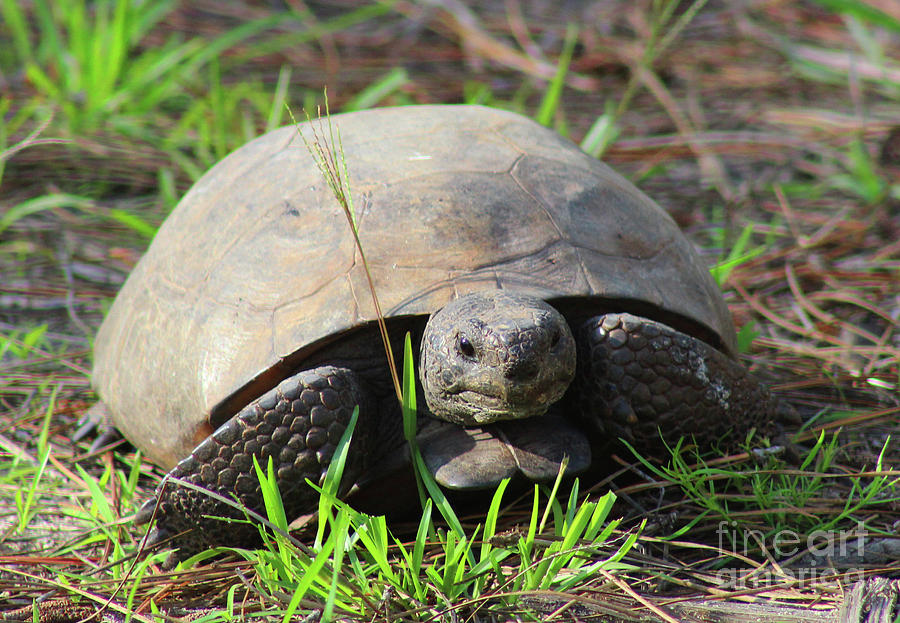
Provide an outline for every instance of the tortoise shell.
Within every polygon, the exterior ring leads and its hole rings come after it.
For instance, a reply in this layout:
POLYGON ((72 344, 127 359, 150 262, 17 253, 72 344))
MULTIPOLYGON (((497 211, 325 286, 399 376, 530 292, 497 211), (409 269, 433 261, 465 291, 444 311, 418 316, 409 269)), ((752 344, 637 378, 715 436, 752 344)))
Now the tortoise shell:
MULTIPOLYGON (((386 317, 429 315, 460 294, 487 288, 512 289, 547 299, 596 297, 614 302, 626 301, 683 318, 707 330, 727 353, 734 353, 735 335, 730 315, 708 269, 668 214, 621 176, 556 133, 516 114, 484 107, 436 105, 378 109, 331 116, 330 123, 339 134, 349 172, 358 234, 386 317)), ((169 216, 120 291, 96 337, 93 384, 120 431, 162 466, 171 467, 217 426, 245 404, 300 367, 304 359, 344 333, 373 321, 375 314, 365 274, 348 222, 298 132, 314 141, 309 122, 272 131, 234 151, 199 179, 169 216)), ((321 121, 320 137, 329 138, 328 122, 321 121)))

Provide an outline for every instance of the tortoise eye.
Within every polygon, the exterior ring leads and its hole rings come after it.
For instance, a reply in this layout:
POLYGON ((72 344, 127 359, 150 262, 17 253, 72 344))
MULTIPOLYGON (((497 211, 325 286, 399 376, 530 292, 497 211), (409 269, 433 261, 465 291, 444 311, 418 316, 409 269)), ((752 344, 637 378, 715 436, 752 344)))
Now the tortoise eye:
POLYGON ((463 335, 458 336, 458 348, 461 354, 469 358, 474 358, 475 354, 475 350, 469 339, 463 335))

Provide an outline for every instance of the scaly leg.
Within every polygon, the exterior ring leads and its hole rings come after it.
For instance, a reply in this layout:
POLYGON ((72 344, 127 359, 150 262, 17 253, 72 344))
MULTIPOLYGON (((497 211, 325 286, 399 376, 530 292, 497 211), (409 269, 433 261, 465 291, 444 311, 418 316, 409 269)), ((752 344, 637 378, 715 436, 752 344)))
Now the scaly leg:
MULTIPOLYGON (((191 455, 180 462, 168 475, 233 499, 259 513, 265 514, 261 490, 253 465, 254 456, 264 470, 271 457, 288 519, 315 509, 318 494, 305 483, 306 478, 321 485, 335 448, 351 417, 355 406, 360 405, 360 413, 343 478, 343 492, 351 485, 366 466, 374 431, 370 430, 377 419, 369 408, 369 402, 353 371, 327 366, 304 371, 290 377, 246 407, 195 448, 191 455)), ((136 521, 143 524, 149 521, 156 507, 156 528, 149 538, 151 545, 177 534, 172 546, 178 548, 176 559, 181 560, 212 545, 249 545, 260 542, 256 526, 212 519, 205 516, 243 519, 243 513, 197 490, 169 482, 163 484, 138 513, 136 521)))
POLYGON ((774 420, 796 418, 792 408, 780 402, 739 363, 701 341, 658 322, 624 313, 595 316, 582 325, 576 335, 578 358, 576 378, 569 392, 570 403, 576 414, 602 435, 612 440, 622 438, 643 450, 657 450, 662 448, 661 436, 672 444, 684 435, 704 445, 730 435, 731 442, 740 441, 751 428, 766 430, 774 420))

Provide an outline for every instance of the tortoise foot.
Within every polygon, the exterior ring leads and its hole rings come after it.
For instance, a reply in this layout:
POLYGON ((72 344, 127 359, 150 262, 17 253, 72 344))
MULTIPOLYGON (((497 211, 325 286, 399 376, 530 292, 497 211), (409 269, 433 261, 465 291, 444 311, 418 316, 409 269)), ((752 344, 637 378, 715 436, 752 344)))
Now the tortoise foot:
MULTIPOLYGON (((151 545, 171 538, 171 545, 178 550, 170 563, 184 558, 215 545, 252 546, 260 542, 259 529, 247 520, 243 507, 266 516, 262 494, 254 466, 254 456, 263 469, 271 458, 287 516, 293 518, 314 509, 318 495, 305 481, 321 484, 335 449, 357 405, 365 412, 366 396, 352 371, 329 366, 301 372, 287 379, 239 412, 194 449, 191 455, 176 465, 160 485, 154 498, 145 503, 136 516, 136 523, 148 523, 155 515, 156 527, 147 540, 151 545), (230 506, 225 500, 235 500, 239 507, 230 506)), ((343 486, 345 491, 364 467, 368 450, 366 441, 371 437, 364 429, 365 418, 361 416, 344 472, 343 486)))
POLYGON ((417 436, 425 463, 439 484, 450 489, 463 490, 494 488, 502 479, 515 476, 518 471, 529 480, 540 482, 552 481, 561 469, 564 460, 568 461, 566 471, 567 475, 575 475, 587 469, 591 461, 591 449, 587 437, 562 416, 549 414, 521 420, 504 421, 482 427, 462 427, 451 423, 435 420, 417 436))
POLYGON ((78 442, 88 437, 94 436, 89 450, 91 454, 98 452, 111 445, 124 439, 112 422, 106 405, 102 402, 96 402, 77 422, 77 427, 72 436, 73 442, 78 442))
POLYGON ((740 442, 752 427, 767 431, 774 421, 787 419, 794 410, 779 401, 739 363, 701 341, 661 323, 624 313, 596 316, 582 325, 576 337, 578 348, 578 369, 571 393, 576 413, 600 434, 611 439, 621 438, 644 450, 662 450, 664 439, 671 444, 681 437, 693 438, 703 446, 716 441, 740 442))

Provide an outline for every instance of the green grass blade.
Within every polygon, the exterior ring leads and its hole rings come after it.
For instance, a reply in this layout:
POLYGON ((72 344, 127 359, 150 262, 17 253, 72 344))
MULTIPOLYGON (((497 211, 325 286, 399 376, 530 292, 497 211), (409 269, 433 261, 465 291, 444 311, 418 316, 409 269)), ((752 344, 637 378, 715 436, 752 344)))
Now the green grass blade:
POLYGON ((766 247, 762 245, 756 247, 748 250, 749 243, 755 226, 752 223, 745 226, 736 240, 732 245, 727 257, 718 263, 709 270, 720 287, 726 282, 730 274, 734 268, 741 265, 765 252, 766 247))
MULTIPOLYGON (((336 524, 333 528, 330 540, 335 542, 334 553, 332 567, 332 575, 328 593, 325 602, 325 606, 322 612, 321 621, 331 621, 335 607, 338 586, 341 575, 342 564, 344 556, 347 550, 347 540, 349 524, 349 517, 345 514, 339 514, 337 518, 336 524)), ((286 617, 283 623, 288 623, 291 619, 286 617)))
POLYGON ((757 330, 755 321, 751 321, 741 327, 737 333, 737 347, 739 353, 746 353, 750 352, 753 341, 760 335, 760 331, 757 330))
POLYGON ((416 407, 415 376, 412 353, 411 337, 408 332, 405 337, 404 348, 403 384, 401 394, 402 398, 404 435, 407 440, 421 500, 424 508, 427 503, 423 487, 457 537, 464 538, 465 534, 461 524, 450 503, 428 469, 421 454, 416 441, 417 424, 416 407))
POLYGON ((622 545, 613 556, 607 559, 606 563, 617 563, 632 549, 646 525, 647 520, 643 519, 637 529, 630 533, 622 545))
POLYGON ((60 43, 61 37, 57 22, 54 18, 50 6, 46 0, 35 0, 33 4, 34 15, 37 26, 38 38, 36 50, 37 62, 47 64, 51 61, 61 63, 64 57, 64 53, 60 43))
POLYGON ((558 109, 566 77, 578 37, 578 27, 570 23, 567 27, 562 53, 559 58, 556 72, 543 98, 538 112, 535 118, 538 123, 549 127, 552 123, 554 115, 558 109))
POLYGON ((858 189, 858 193, 868 204, 874 204, 883 200, 887 189, 887 185, 875 170, 872 160, 863 141, 858 138, 851 143, 849 157, 851 170, 858 189))
MULTIPOLYGON (((562 461, 556 477, 553 484, 549 495, 549 499, 539 525, 538 532, 543 532, 545 528, 551 510, 557 503, 556 497, 563 475, 567 468, 569 460, 567 455, 565 456, 562 461)), ((562 522, 557 522, 557 525, 561 526, 562 522)))
POLYGON ((287 104, 287 92, 291 76, 291 69, 289 65, 282 65, 280 69, 267 120, 265 130, 267 132, 274 130, 281 125, 284 111, 287 104))
POLYGON ((603 529, 604 523, 606 519, 611 511, 616 500, 616 495, 611 491, 609 491, 596 501, 595 501, 591 518, 585 530, 584 539, 594 542, 603 529))
MULTIPOLYGON (((53 388, 50 395, 38 438, 36 445, 40 453, 44 453, 48 448, 50 425, 56 406, 57 399, 61 386, 57 384, 53 388)), ((29 332, 23 341, 26 348, 31 349, 40 340, 47 328, 46 324, 36 328, 39 330, 29 332)))
POLYGON ((867 21, 873 24, 895 32, 900 32, 900 20, 897 19, 866 2, 859 0, 815 0, 813 1, 828 9, 838 13, 851 15, 859 19, 867 21))
POLYGON ((18 511, 18 524, 17 529, 19 534, 23 534, 33 516, 32 509, 35 503, 35 497, 45 471, 50 456, 51 450, 50 446, 45 446, 40 452, 40 460, 37 469, 30 477, 27 486, 25 487, 26 493, 25 497, 18 511))
MULTIPOLYGON (((37 92, 41 93, 51 100, 55 101, 59 101, 62 96, 62 91, 58 83, 49 77, 47 73, 36 64, 30 62, 25 64, 25 74, 29 82, 33 84, 37 92)), ((70 102, 62 106, 65 111, 69 113, 73 108, 70 102)))
POLYGON ((523 540, 524 542, 525 550, 529 557, 533 550, 534 540, 538 530, 539 489, 538 485, 535 483, 533 491, 532 508, 526 535, 523 540))
POLYGON ((563 531, 568 530, 572 523, 580 507, 578 501, 579 489, 580 481, 576 478, 571 487, 566 507, 564 521, 563 531))
MULTIPOLYGON (((676 21, 654 47, 653 50, 654 58, 659 58, 677 38, 683 30, 695 17, 707 2, 707 0, 694 0, 680 15, 676 21)), ((671 2, 666 8, 671 10, 664 17, 661 25, 665 25, 671 17, 672 12, 677 7, 678 2, 671 2)))
POLYGON ((6 353, 11 353, 14 358, 21 359, 25 359, 30 356, 37 345, 41 343, 48 326, 47 324, 42 324, 28 330, 15 330, 5 335, 0 332, 0 361, 6 353))
POLYGON ((115 518, 107 497, 102 490, 99 483, 94 477, 87 473, 81 465, 76 463, 75 466, 79 474, 89 490, 92 506, 102 521, 108 524, 114 524, 115 518))
POLYGON ((317 550, 321 547, 326 523, 331 514, 331 509, 338 496, 341 478, 342 478, 353 433, 358 420, 359 412, 359 407, 355 406, 349 422, 337 445, 325 475, 319 500, 317 534, 316 532, 315 546, 317 550))
POLYGON ((253 463, 255 472, 260 485, 267 517, 277 528, 285 532, 288 532, 288 522, 274 472, 272 456, 268 457, 267 465, 265 471, 260 465, 255 454, 253 456, 253 463))
POLYGON ((291 17, 288 13, 277 13, 272 15, 248 22, 227 31, 213 40, 206 42, 185 66, 182 75, 186 77, 209 62, 221 56, 225 51, 248 38, 280 25, 285 22, 290 21, 291 17))
POLYGON ((140 8, 140 9, 132 18, 128 31, 128 43, 133 46, 143 39, 148 32, 161 21, 178 6, 178 0, 146 0, 140 8))
POLYGON ((109 53, 108 44, 112 34, 108 28, 110 0, 97 2, 93 15, 92 32, 86 39, 86 53, 81 59, 81 70, 85 78, 83 87, 86 101, 85 112, 89 115, 95 115, 104 102, 108 100, 110 94, 106 89, 104 74, 108 71, 113 72, 116 68, 112 66, 107 67, 105 55, 109 53))
POLYGON ((410 333, 407 331, 404 341, 404 356, 402 392, 403 429, 405 439, 409 442, 415 442, 417 430, 417 410, 416 397, 415 370, 410 333))
POLYGON ((108 213, 109 218, 127 227, 142 236, 148 239, 152 239, 156 234, 158 228, 148 223, 135 214, 118 208, 111 208, 108 213))
POLYGON ((225 97, 218 60, 214 58, 208 65, 210 90, 208 95, 209 107, 207 115, 212 117, 212 138, 213 156, 216 161, 221 160, 227 154, 226 141, 227 128, 225 126, 226 110, 225 97))
POLYGON ((416 537, 413 547, 411 559, 411 572, 415 581, 415 585, 417 589, 417 598, 422 599, 425 595, 418 580, 422 572, 422 566, 428 534, 434 529, 431 521, 433 505, 431 499, 427 499, 424 506, 423 513, 418 526, 416 537))
POLYGON ((2 0, 0 3, 0 12, 6 27, 11 34, 12 40, 12 44, 16 51, 16 53, 23 65, 34 58, 34 52, 31 45, 30 34, 23 11, 20 7, 18 0, 2 0))
POLYGON ((0 234, 22 218, 43 211, 66 207, 87 210, 94 206, 94 202, 86 197, 61 193, 45 195, 24 201, 12 207, 0 217, 0 234))
POLYGON ((408 74, 404 68, 398 67, 393 69, 384 76, 368 86, 359 93, 344 104, 343 109, 345 112, 367 109, 375 106, 385 98, 401 88, 409 82, 409 78, 408 74))
POLYGON ((420 453, 417 448, 414 457, 415 464, 422 477, 423 483, 435 505, 454 533, 460 538, 464 538, 465 534, 461 523, 447 498, 428 470, 420 453))
POLYGON ((306 565, 294 590, 290 601, 285 611, 285 615, 283 621, 287 623, 292 620, 293 614, 299 606, 301 601, 312 587, 314 582, 320 581, 320 574, 331 557, 335 543, 333 539, 328 539, 323 545, 321 550, 318 551, 310 564, 306 565))
POLYGON ((495 534, 496 526, 503 495, 510 481, 511 480, 505 477, 497 487, 493 495, 488 511, 486 515, 481 547, 479 555, 479 560, 485 560, 489 555, 492 548, 490 540, 495 534))
POLYGON ((113 93, 120 79, 125 64, 130 43, 129 39, 130 23, 132 16, 132 0, 117 0, 114 8, 111 26, 106 36, 107 44, 103 50, 103 58, 97 59, 105 69, 99 77, 99 92, 109 95, 113 93))
MULTIPOLYGON (((580 144, 581 149, 596 158, 600 158, 607 148, 618 136, 620 128, 616 122, 614 114, 615 105, 607 105, 607 111, 596 118, 594 122, 585 135, 580 144)), ((612 104, 611 99, 607 104, 612 104)))
POLYGON ((85 79, 91 69, 90 41, 94 33, 86 33, 88 27, 84 0, 72 0, 63 11, 63 19, 68 49, 59 49, 60 56, 54 59, 60 69, 64 71, 65 89, 67 93, 75 93, 83 90, 87 96, 92 85, 85 79))
MULTIPOLYGON (((233 60, 239 64, 253 58, 259 57, 278 52, 286 48, 295 47, 331 34, 350 28, 354 25, 368 21, 391 12, 396 0, 382 0, 351 11, 346 11, 329 20, 316 23, 304 31, 297 31, 293 26, 287 34, 272 34, 238 51, 234 55, 233 60)), ((294 21, 307 26, 310 22, 305 11, 292 11, 290 15, 294 21)), ((312 110, 312 107, 305 107, 306 110, 312 110)))
POLYGON ((389 540, 385 516, 369 517, 357 531, 359 538, 379 569, 382 575, 394 584, 398 584, 399 580, 389 558, 389 540))
POLYGON ((420 463, 414 458, 420 455, 416 439, 417 427, 417 413, 415 375, 415 370, 410 333, 406 332, 404 343, 403 371, 402 388, 402 398, 401 402, 404 437, 407 441, 412 459, 417 491, 422 507, 425 507, 428 497, 424 483, 423 478, 431 475, 424 476, 419 468, 420 463))
POLYGON ((559 555, 553 557, 547 573, 540 585, 544 588, 549 588, 562 568, 569 565, 576 553, 576 546, 578 541, 583 535, 590 522, 594 504, 586 503, 581 506, 566 529, 563 539, 559 545, 559 555))
POLYGON ((131 63, 129 70, 113 99, 116 107, 120 107, 129 102, 133 102, 134 114, 145 114, 153 110, 161 102, 172 95, 180 92, 180 86, 186 78, 183 66, 204 46, 202 41, 196 39, 183 43, 172 40, 160 48, 145 52, 142 56, 131 63))

